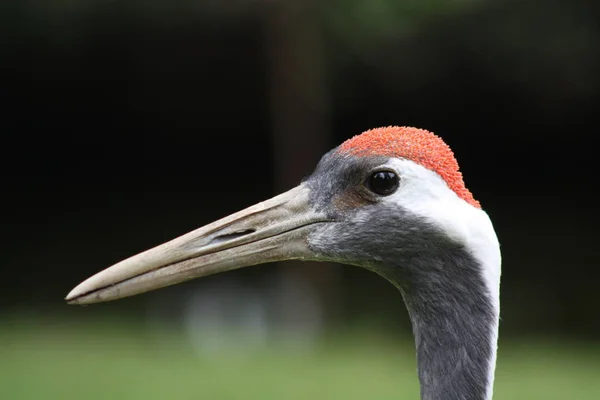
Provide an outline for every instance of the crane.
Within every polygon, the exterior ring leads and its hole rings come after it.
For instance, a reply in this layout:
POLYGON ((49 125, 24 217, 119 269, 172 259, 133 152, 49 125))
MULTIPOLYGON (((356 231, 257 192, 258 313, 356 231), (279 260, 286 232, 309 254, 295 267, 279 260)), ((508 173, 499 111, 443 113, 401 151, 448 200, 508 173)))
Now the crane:
POLYGON ((358 266, 378 273, 398 288, 408 309, 416 345, 418 374, 422 400, 476 400, 492 398, 499 322, 501 259, 499 244, 490 218, 465 185, 453 152, 440 137, 424 129, 390 126, 369 130, 347 140, 323 156, 313 173, 295 188, 122 261, 92 276, 73 289, 65 298, 69 304, 88 304, 119 299, 192 279, 246 266, 291 259, 336 262, 358 266))

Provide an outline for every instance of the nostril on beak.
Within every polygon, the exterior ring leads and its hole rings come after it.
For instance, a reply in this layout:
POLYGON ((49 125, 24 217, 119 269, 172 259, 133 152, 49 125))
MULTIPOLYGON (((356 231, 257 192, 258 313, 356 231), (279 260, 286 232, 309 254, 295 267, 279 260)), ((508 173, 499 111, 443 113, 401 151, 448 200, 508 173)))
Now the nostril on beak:
POLYGON ((253 229, 247 229, 243 230, 237 231, 230 233, 217 236, 210 241, 210 244, 218 244, 223 242, 233 240, 253 233, 257 230, 253 229))

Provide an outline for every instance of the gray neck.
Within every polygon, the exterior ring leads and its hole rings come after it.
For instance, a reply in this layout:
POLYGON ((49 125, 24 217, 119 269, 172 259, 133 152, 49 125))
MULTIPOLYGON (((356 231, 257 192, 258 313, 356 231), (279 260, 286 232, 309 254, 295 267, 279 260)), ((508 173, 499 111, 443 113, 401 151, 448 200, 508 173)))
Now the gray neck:
POLYGON ((433 262, 433 267, 430 259, 427 269, 415 269, 409 280, 410 284, 401 287, 411 318, 416 344, 419 380, 421 385, 421 399, 426 400, 489 400, 492 395, 498 325, 498 312, 483 281, 481 268, 475 260, 465 254, 453 254, 442 262, 433 262))
MULTIPOLYGON (((472 304, 459 306, 460 299, 446 299, 455 302, 456 306, 454 310, 438 308, 433 303, 422 307, 412 307, 410 311, 417 351, 418 370, 421 387, 421 399, 426 400, 456 399, 465 400, 483 400, 491 397, 491 387, 493 383, 493 372, 489 373, 495 358, 496 345, 492 341, 496 336, 497 322, 491 322, 485 305, 481 306, 467 300, 472 304)), ((432 302, 440 299, 431 299, 432 302)))

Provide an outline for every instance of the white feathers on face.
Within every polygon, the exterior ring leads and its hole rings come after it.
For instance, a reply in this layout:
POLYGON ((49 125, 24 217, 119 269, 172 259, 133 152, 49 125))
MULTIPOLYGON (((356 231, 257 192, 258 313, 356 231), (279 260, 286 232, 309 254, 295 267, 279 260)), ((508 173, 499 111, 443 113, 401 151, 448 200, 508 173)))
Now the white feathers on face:
POLYGON ((498 241, 493 226, 487 214, 482 210, 474 207, 461 198, 449 188, 445 181, 436 173, 412 161, 404 159, 392 158, 383 167, 396 171, 400 179, 400 185, 396 192, 379 200, 383 203, 387 203, 391 206, 396 204, 413 213, 424 218, 444 231, 453 241, 464 244, 471 253, 484 267, 482 274, 492 298, 495 302, 494 307, 499 308, 499 291, 501 258, 498 241))

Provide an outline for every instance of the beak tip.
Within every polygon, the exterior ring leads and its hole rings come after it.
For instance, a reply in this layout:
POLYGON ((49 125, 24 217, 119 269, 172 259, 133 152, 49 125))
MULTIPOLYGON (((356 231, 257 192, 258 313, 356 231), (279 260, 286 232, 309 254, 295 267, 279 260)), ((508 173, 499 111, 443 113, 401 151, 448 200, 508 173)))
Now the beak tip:
POLYGON ((79 294, 77 288, 78 287, 75 288, 69 292, 65 298, 65 301, 70 305, 74 305, 79 304, 78 299, 79 294))
POLYGON ((101 301, 99 300, 95 300, 94 301, 95 297, 83 295, 79 296, 71 296, 71 294, 70 294, 65 297, 66 304, 71 305, 78 305, 82 306, 94 303, 101 301))
POLYGON ((121 298, 119 289, 115 289, 111 286, 107 287, 98 286, 92 277, 78 285, 67 294, 65 298, 66 303, 70 305, 87 305, 104 302, 121 298))
POLYGON ((65 298, 65 301, 70 305, 82 305, 87 304, 92 302, 93 297, 85 294, 89 292, 83 283, 78 285, 73 289, 69 292, 65 298))
POLYGON ((83 305, 101 301, 99 298, 98 290, 104 286, 103 278, 104 274, 103 271, 81 282, 70 291, 65 298, 66 302, 71 305, 83 305))

